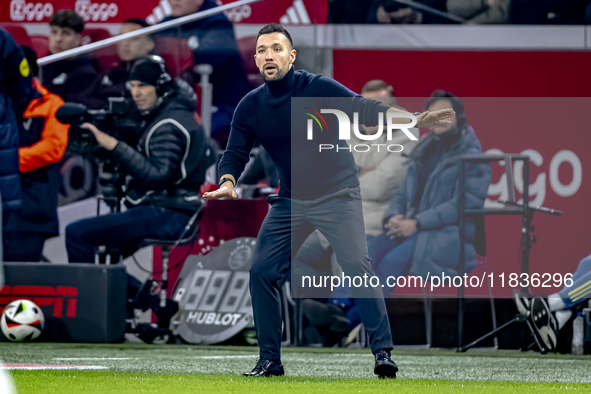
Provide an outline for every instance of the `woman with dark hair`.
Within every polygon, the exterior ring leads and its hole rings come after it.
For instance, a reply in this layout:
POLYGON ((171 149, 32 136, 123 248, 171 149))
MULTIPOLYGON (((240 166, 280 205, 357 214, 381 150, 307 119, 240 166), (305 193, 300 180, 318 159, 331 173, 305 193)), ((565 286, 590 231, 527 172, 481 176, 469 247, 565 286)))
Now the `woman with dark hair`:
MULTIPOLYGON (((432 111, 451 107, 455 113, 450 123, 434 125, 408 156, 408 173, 393 197, 383 217, 383 233, 369 241, 368 250, 375 271, 380 280, 385 298, 390 294, 397 278, 409 275, 419 276, 423 278, 445 275, 449 277, 458 276, 460 244, 457 207, 458 189, 458 155, 482 152, 480 143, 472 127, 468 125, 462 100, 445 90, 436 90, 426 102, 425 110, 432 111)), ((466 165, 465 177, 466 203, 467 208, 482 208, 491 179, 490 164, 466 165)), ((332 294, 331 302, 341 308, 329 310, 331 314, 354 327, 360 322, 358 300, 353 298, 351 288, 339 287, 332 294)), ((466 217, 465 234, 465 273, 472 271, 477 265, 474 243, 476 229, 472 219, 466 217)), ((413 281, 407 280, 405 285, 411 288, 413 281)), ((421 286, 421 281, 414 282, 421 286)))
MULTIPOLYGON (((426 104, 426 110, 431 111, 452 107, 456 114, 450 123, 436 125, 430 128, 429 134, 421 140, 410 154, 408 172, 402 186, 390 201, 390 205, 383 218, 384 232, 370 243, 368 247, 377 275, 385 281, 388 276, 398 277, 409 274, 424 277, 444 274, 452 277, 459 274, 458 270, 460 246, 457 203, 458 195, 458 155, 482 152, 481 145, 472 127, 468 125, 462 100, 447 91, 439 90, 433 93, 426 104)), ((467 208, 482 208, 491 179, 490 164, 466 165, 465 180, 466 200, 467 208)), ((467 218, 465 230, 465 271, 469 272, 476 267, 476 252, 473 244, 476 232, 474 222, 467 218)), ((392 289, 385 285, 383 294, 388 295, 392 289)))

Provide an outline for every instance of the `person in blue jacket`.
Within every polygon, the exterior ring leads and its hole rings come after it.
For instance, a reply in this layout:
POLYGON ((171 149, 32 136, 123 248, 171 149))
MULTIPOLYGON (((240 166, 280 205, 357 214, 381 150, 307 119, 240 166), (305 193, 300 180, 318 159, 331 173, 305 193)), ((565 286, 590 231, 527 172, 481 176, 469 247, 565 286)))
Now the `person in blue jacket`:
MULTIPOLYGON (((445 91, 435 91, 427 102, 426 109, 430 111, 452 107, 456 114, 451 124, 439 124, 431 127, 430 132, 414 149, 409 156, 409 169, 403 185, 391 200, 390 205, 383 217, 384 233, 373 240, 368 247, 377 275, 382 278, 403 276, 409 274, 423 277, 440 275, 454 276, 459 275, 459 259, 460 245, 457 202, 458 198, 458 155, 482 153, 481 145, 472 127, 467 124, 464 107, 460 99, 445 91)), ((467 164, 465 174, 466 208, 482 208, 491 182, 491 169, 488 163, 467 164)), ((469 274, 477 265, 474 243, 476 228, 473 218, 467 217, 465 228, 465 272, 469 274)), ((383 290, 386 297, 393 288, 386 285, 383 290)))
MULTIPOLYGON (((392 291, 398 277, 409 275, 419 276, 423 278, 445 275, 451 277, 459 275, 459 259, 460 245, 457 204, 458 198, 458 155, 482 153, 481 145, 472 127, 468 125, 463 102, 448 91, 438 90, 433 93, 426 104, 426 110, 431 111, 452 107, 456 114, 450 123, 437 124, 430 128, 430 132, 416 146, 408 156, 408 172, 399 190, 392 198, 383 218, 384 232, 368 243, 368 253, 381 284, 384 297, 388 297, 392 291)), ((491 182, 491 169, 488 163, 473 164, 467 163, 464 181, 466 193, 465 198, 467 208, 482 208, 491 182)), ((353 299, 351 289, 347 287, 338 287, 331 295, 331 303, 323 307, 329 321, 347 322, 351 328, 361 323, 359 299, 353 299), (330 304, 334 304, 341 308, 334 308, 330 304)), ((476 227, 473 218, 465 217, 465 273, 469 273, 477 266, 475 246, 476 227)))
POLYGON ((23 113, 34 93, 29 65, 20 48, 8 31, 0 26, 0 55, 2 60, 0 64, 0 195, 3 209, 17 209, 21 206, 19 157, 19 132, 17 117, 23 113))
MULTIPOLYGON (((213 85, 212 98, 213 107, 211 129, 211 135, 224 149, 228 138, 233 113, 240 100, 249 92, 249 86, 245 71, 242 65, 241 57, 231 21, 222 12, 202 19, 181 25, 179 30, 174 27, 158 34, 186 39, 189 47, 192 51, 194 64, 211 64, 213 71, 209 78, 209 82, 213 85)), ((172 15, 164 18, 162 22, 166 22, 177 18, 217 7, 215 0, 171 0, 172 15)), ((199 77, 191 69, 183 73, 182 78, 194 86, 199 77)))

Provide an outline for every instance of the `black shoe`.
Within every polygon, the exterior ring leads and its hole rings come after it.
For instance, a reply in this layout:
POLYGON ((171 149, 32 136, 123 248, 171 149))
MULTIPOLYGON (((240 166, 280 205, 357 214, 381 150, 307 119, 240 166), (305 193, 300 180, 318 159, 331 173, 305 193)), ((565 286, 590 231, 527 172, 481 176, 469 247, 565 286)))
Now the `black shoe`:
POLYGON ((256 365, 253 370, 249 373, 242 374, 242 376, 247 377, 259 377, 280 376, 284 376, 284 369, 282 364, 270 360, 259 358, 256 365))
POLYGON ((544 348, 541 349, 542 353, 550 352, 555 350, 557 343, 557 335, 558 329, 556 320, 550 311, 547 303, 544 298, 534 298, 531 303, 530 312, 530 322, 535 335, 539 343, 544 348))
POLYGON ((398 367, 391 359, 390 353, 385 350, 379 350, 374 353, 375 358, 375 362, 374 373, 378 375, 382 379, 391 379, 396 378, 396 374, 398 371, 398 367))

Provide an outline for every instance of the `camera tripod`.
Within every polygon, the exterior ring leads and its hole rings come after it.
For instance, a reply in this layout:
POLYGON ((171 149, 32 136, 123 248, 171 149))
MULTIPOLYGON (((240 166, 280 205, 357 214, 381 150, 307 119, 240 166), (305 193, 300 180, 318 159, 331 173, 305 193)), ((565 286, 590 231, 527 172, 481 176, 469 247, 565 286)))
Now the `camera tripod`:
MULTIPOLYGON (((464 231, 465 215, 517 215, 522 216, 521 243, 521 273, 529 273, 529 253, 533 243, 537 242, 536 237, 529 234, 536 229, 531 225, 534 213, 539 212, 557 216, 561 216, 563 212, 544 207, 532 207, 528 205, 529 197, 529 157, 524 155, 505 154, 501 155, 483 155, 465 155, 460 157, 459 175, 459 198, 458 205, 460 236, 460 272, 464 275, 464 244, 465 236, 464 231), (505 206, 501 208, 466 209, 464 176, 466 162, 474 162, 478 163, 504 161, 506 178, 508 186, 508 201, 497 200, 505 206), (523 203, 517 203, 515 197, 513 166, 513 161, 523 161, 523 203)), ((458 352, 464 352, 486 339, 494 337, 500 332, 517 323, 526 323, 530 332, 534 332, 527 315, 518 314, 512 319, 477 339, 466 345, 462 345, 463 335, 463 307, 464 287, 459 287, 458 328, 458 352)), ((542 352, 543 348, 534 335, 535 343, 542 352)), ((528 288, 522 285, 522 291, 527 294, 528 288)), ((534 345, 532 344, 523 350, 528 350, 534 345)))

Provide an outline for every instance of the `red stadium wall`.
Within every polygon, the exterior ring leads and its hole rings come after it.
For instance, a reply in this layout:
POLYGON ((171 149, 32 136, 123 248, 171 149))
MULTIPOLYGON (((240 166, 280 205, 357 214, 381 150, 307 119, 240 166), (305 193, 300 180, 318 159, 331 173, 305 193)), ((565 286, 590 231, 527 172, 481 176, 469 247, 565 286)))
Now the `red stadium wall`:
POLYGON ((462 97, 587 97, 591 95, 591 82, 589 66, 591 62, 591 52, 553 51, 429 51, 356 50, 335 49, 333 52, 334 78, 356 92, 360 91, 365 82, 372 79, 383 79, 394 86, 396 95, 400 97, 427 97, 436 89, 447 89, 462 97))
MULTIPOLYGON (((518 153, 531 149, 530 183, 533 205, 542 205, 564 211, 562 218, 537 213, 533 222, 538 243, 533 246, 530 255, 530 273, 563 273, 574 272, 579 260, 591 253, 586 238, 591 220, 591 210, 588 203, 591 187, 585 176, 591 167, 591 160, 586 150, 591 147, 591 136, 587 116, 591 103, 591 85, 588 66, 591 62, 591 52, 524 52, 422 51, 334 50, 334 78, 358 93, 369 79, 382 79, 393 85, 400 105, 414 112, 423 108, 426 99, 409 97, 427 97, 436 89, 446 89, 463 98, 469 123, 473 126, 483 146, 483 151, 494 149, 507 153, 518 153), (575 171, 583 177, 580 186, 574 176, 575 171), (572 156, 568 151, 576 156, 574 166, 568 163, 572 156)), ((489 271, 510 273, 520 271, 520 217, 487 217, 486 223, 489 271)), ((495 296, 511 296, 511 291, 506 282, 504 290, 498 281, 493 283, 495 296)), ((493 163, 493 183, 501 187, 502 168, 493 163)), ((531 289, 537 294, 550 294, 555 288, 531 289)), ((500 197, 491 193, 492 187, 489 191, 490 203, 500 197)))
MULTIPOLYGON (((590 105, 591 80, 589 74, 591 52, 587 51, 591 35, 584 27, 521 27, 347 26, 318 25, 326 22, 327 2, 322 0, 266 0, 229 12, 239 37, 255 34, 262 23, 279 22, 288 24, 299 46, 333 48, 333 74, 335 79, 358 93, 369 79, 383 79, 394 86, 400 105, 416 111, 424 105, 424 99, 409 99, 409 97, 428 97, 434 89, 446 89, 465 99, 468 117, 482 143, 484 151, 496 149, 509 154, 532 150, 531 180, 534 202, 564 211, 562 218, 538 215, 533 219, 539 243, 532 248, 530 273, 573 272, 579 260, 591 252, 582 239, 588 232, 591 213, 585 203, 591 188, 585 177, 591 164, 584 150, 591 145, 591 139, 585 117, 590 105), (580 173, 583 181, 570 196, 568 187, 580 173), (447 50, 453 44, 458 50, 447 50), (484 52, 476 48, 490 48, 484 52)), ((169 13, 165 1, 153 0, 140 2, 117 0, 100 3, 93 0, 5 0, 0 5, 0 23, 21 23, 34 39, 47 34, 47 23, 52 12, 65 8, 75 9, 87 19, 90 28, 103 27, 116 34, 120 22, 131 17, 152 18, 156 23, 169 13)), ((520 221, 513 217, 489 217, 487 221, 488 261, 494 271, 518 272, 519 268, 520 221)), ((501 169, 496 163, 493 167, 493 184, 501 188, 501 169)), ((495 285, 495 296, 509 296, 510 289, 495 285)), ((491 202, 499 197, 490 193, 491 202)))
MULTIPOLYGON (((144 18, 154 24, 170 14, 170 6, 166 0, 148 0, 142 1, 116 0, 103 1, 91 0, 3 0, 0 6, 0 22, 47 23, 52 13, 61 9, 74 9, 90 23, 120 23, 129 18, 144 18)), ((326 23, 328 7, 326 1, 308 0, 266 0, 237 8, 229 11, 228 16, 234 23, 264 24, 274 22, 280 22, 286 24, 297 24, 308 25, 312 23, 326 23)), ((227 4, 236 0, 217 0, 217 4, 227 4)))

